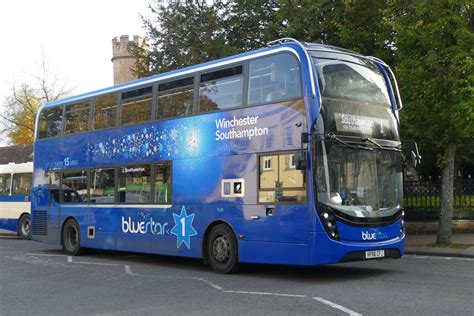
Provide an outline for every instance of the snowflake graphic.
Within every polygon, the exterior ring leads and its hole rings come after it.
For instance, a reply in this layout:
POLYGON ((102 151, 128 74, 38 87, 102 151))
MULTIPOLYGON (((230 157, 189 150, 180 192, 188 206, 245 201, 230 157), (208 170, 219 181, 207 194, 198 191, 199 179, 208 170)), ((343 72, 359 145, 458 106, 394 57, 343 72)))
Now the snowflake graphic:
POLYGON ((174 141, 176 141, 178 138, 178 130, 175 128, 173 128, 170 133, 170 138, 174 141))

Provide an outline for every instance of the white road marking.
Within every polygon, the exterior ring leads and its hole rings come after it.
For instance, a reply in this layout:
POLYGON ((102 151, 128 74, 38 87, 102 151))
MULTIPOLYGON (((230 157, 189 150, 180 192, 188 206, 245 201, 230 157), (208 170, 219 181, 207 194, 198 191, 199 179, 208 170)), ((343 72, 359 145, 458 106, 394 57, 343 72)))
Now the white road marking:
POLYGON ((130 275, 134 275, 132 271, 131 270, 130 266, 129 265, 125 265, 124 267, 126 274, 130 275))
POLYGON ((52 254, 38 253, 26 253, 26 255, 33 256, 44 256, 59 257, 64 257, 65 255, 52 254))
POLYGON ((321 297, 313 297, 313 299, 317 301, 344 312, 352 316, 361 316, 362 314, 356 312, 345 307, 330 301, 325 299, 321 297))
MULTIPOLYGON (((132 272, 130 265, 124 265, 125 274, 134 276, 153 277, 164 279, 198 280, 210 286, 214 289, 223 293, 254 295, 259 295, 294 298, 308 298, 307 295, 281 293, 267 292, 251 291, 229 290, 225 290, 220 286, 204 278, 191 277, 165 276, 145 275, 132 272)), ((362 314, 321 297, 312 297, 312 299, 352 316, 361 316, 362 314)), ((472 261, 474 259, 468 258, 440 257, 424 256, 413 256, 414 258, 423 259, 432 258, 450 260, 465 260, 472 261)), ((92 262, 76 261, 73 263, 81 264, 109 266, 118 266, 121 264, 108 263, 92 262)), ((40 256, 63 257, 64 255, 49 254, 41 253, 27 253, 27 255, 34 256, 40 256)), ((67 256, 67 262, 72 264, 73 260, 72 256, 67 256)))
MULTIPOLYGON (((248 291, 230 290, 225 290, 220 286, 210 281, 203 278, 188 278, 184 277, 172 276, 151 276, 153 277, 163 279, 172 279, 193 280, 197 280, 205 283, 215 289, 223 293, 254 295, 276 296, 278 297, 301 298, 307 298, 307 295, 293 294, 280 293, 268 292, 248 291)), ((312 299, 348 314, 351 316, 362 316, 362 314, 356 312, 345 307, 325 299, 321 297, 313 297, 312 299)), ((125 268, 125 272, 130 275, 146 277, 151 277, 147 275, 132 273, 130 266, 126 264, 125 268)))
POLYGON ((120 266, 120 264, 108 263, 92 262, 86 262, 78 261, 74 261, 74 263, 79 264, 94 265, 111 266, 120 266))
POLYGON ((458 257, 451 257, 433 256, 414 255, 407 255, 405 256, 417 259, 430 259, 441 260, 445 260, 450 261, 448 260, 465 261, 474 261, 474 258, 458 257))
POLYGON ((221 291, 223 290, 223 288, 203 278, 197 278, 197 280, 199 280, 209 285, 215 289, 221 291))
POLYGON ((242 294, 255 295, 263 295, 274 296, 289 297, 304 298, 308 297, 306 295, 290 294, 275 293, 269 292, 260 292, 244 291, 224 290, 221 292, 228 293, 242 294))

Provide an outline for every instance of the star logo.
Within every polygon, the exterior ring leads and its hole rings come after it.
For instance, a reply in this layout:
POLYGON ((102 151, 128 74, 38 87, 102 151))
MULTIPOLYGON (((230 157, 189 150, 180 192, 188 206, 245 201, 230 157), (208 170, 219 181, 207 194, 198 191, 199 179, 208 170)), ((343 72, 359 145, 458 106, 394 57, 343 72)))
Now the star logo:
POLYGON ((184 204, 179 215, 175 213, 173 215, 175 225, 170 232, 177 237, 177 249, 184 243, 189 250, 190 248, 190 237, 197 235, 197 232, 192 225, 194 218, 195 214, 188 215, 186 211, 184 204))

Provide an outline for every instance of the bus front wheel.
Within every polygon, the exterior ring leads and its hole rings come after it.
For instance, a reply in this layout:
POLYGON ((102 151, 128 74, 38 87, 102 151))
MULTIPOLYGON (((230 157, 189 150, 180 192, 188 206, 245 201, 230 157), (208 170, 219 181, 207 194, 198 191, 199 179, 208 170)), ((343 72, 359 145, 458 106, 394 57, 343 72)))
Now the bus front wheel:
POLYGON ((237 272, 239 267, 238 258, 238 253, 237 240, 231 228, 227 225, 223 224, 219 224, 212 228, 206 242, 208 262, 214 271, 220 273, 233 273, 237 272))
POLYGON ((68 219, 64 225, 62 238, 63 250, 66 254, 71 255, 77 255, 81 252, 80 241, 80 229, 79 225, 76 220, 72 219, 68 219))
POLYGON ((18 223, 17 234, 22 238, 20 239, 28 240, 30 239, 31 223, 30 216, 27 214, 25 214, 21 216, 18 223))

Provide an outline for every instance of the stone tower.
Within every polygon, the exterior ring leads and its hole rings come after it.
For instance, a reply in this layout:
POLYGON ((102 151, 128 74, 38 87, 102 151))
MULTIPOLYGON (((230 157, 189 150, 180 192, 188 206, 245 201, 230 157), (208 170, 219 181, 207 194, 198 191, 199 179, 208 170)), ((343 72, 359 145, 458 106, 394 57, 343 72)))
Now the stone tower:
POLYGON ((137 79, 137 77, 133 75, 131 70, 135 63, 135 58, 130 52, 130 44, 134 43, 140 47, 148 47, 146 39, 136 35, 133 36, 133 41, 130 40, 128 35, 123 35, 118 38, 118 37, 112 39, 113 56, 111 60, 113 64, 114 84, 115 85, 125 82, 131 81, 137 79))

